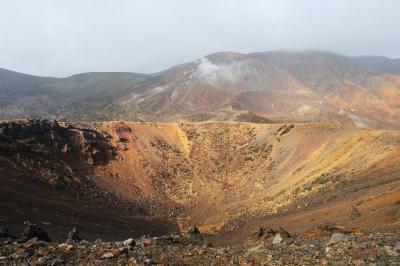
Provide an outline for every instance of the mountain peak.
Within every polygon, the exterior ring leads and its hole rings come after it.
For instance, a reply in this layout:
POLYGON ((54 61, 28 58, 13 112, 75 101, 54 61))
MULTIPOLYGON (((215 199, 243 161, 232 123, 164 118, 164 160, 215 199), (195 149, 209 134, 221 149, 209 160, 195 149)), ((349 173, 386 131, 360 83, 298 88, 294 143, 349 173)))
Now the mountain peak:
POLYGON ((387 128, 398 128, 400 124, 400 61, 384 57, 372 56, 353 57, 324 51, 292 51, 279 50, 267 52, 246 54, 228 51, 214 53, 156 74, 148 75, 125 72, 102 72, 84 73, 61 79, 48 79, 4 71, 10 78, 2 78, 0 89, 5 96, 0 109, 0 119, 19 118, 29 117, 37 113, 53 117, 55 108, 59 110, 57 116, 81 120, 118 119, 145 119, 169 121, 195 116, 217 120, 231 120, 242 112, 253 112, 274 120, 306 121, 304 120, 336 120, 368 127, 387 128))

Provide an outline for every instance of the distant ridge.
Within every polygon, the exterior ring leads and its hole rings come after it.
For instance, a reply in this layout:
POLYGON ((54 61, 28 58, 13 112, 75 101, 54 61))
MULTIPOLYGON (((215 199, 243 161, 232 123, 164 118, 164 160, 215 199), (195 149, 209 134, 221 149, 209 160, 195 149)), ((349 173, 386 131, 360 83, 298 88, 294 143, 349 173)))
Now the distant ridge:
POLYGON ((35 117, 43 117, 81 121, 116 120, 144 120, 175 121, 196 116, 203 119, 226 120, 234 120, 237 115, 244 112, 253 112, 271 120, 309 121, 314 120, 335 120, 364 127, 393 129, 400 128, 400 59, 392 59, 381 56, 348 56, 330 52, 314 51, 271 51, 245 54, 230 52, 213 53, 202 58, 150 75, 125 72, 98 72, 77 74, 66 78, 41 77, 0 69, 0 119, 11 119, 35 117))

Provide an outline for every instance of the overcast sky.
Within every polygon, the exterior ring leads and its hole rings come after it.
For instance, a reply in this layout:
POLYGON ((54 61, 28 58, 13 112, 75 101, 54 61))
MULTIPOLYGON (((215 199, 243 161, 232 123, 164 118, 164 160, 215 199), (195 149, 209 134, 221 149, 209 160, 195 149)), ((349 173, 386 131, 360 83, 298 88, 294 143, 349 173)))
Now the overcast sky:
POLYGON ((71 0, 0 0, 0 67, 37 75, 66 76, 81 72, 100 71, 125 71, 149 73, 154 72, 219 51, 235 51, 243 53, 281 49, 299 50, 308 49, 327 50, 352 55, 374 54, 400 58, 400 0, 283 0, 278 1, 256 0, 200 0, 71 0))

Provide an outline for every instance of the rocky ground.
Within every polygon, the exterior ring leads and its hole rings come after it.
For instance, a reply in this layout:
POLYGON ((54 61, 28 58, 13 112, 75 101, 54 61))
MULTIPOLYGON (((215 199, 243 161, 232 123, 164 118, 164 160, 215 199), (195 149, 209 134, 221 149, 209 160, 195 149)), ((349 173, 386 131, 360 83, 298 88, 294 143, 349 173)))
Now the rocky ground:
POLYGON ((261 125, 242 123, 163 124, 118 122, 81 124, 72 124, 43 120, 0 123, 0 265, 230 265, 400 265, 400 201, 399 134, 395 132, 375 132, 356 129, 344 129, 333 124, 261 125), (20 234, 24 220, 34 221, 37 225, 26 222, 24 232, 20 234), (66 234, 77 223, 75 229, 66 234), (272 207, 278 209, 270 213, 272 207))
POLYGON ((47 234, 36 225, 28 223, 21 237, 17 238, 10 236, 5 228, 1 228, 0 257, 0 264, 5 265, 400 265, 400 233, 367 233, 338 226, 320 228, 301 236, 292 236, 282 228, 277 230, 261 228, 243 244, 230 246, 216 246, 204 239, 195 226, 191 227, 187 235, 174 234, 160 237, 143 236, 137 239, 129 238, 123 241, 105 242, 99 239, 91 242, 85 240, 80 237, 76 227, 69 233, 64 243, 58 243, 52 242, 47 234))

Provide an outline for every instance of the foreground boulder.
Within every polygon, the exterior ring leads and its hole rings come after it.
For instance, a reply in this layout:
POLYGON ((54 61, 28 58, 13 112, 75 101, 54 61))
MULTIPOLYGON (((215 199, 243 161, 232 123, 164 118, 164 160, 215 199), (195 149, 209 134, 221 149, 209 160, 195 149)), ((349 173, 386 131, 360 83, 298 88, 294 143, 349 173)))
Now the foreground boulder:
POLYGON ((282 236, 278 233, 277 233, 274 238, 272 242, 274 244, 279 244, 284 242, 284 240, 282 236))
POLYGON ((126 246, 130 246, 128 247, 133 246, 135 245, 135 240, 134 242, 133 238, 128 238, 130 239, 125 239, 127 240, 123 241, 123 245, 126 246))
POLYGON ((274 244, 279 244, 284 242, 291 238, 291 237, 290 233, 283 228, 284 227, 279 227, 279 228, 276 233, 272 242, 274 244))
POLYGON ((18 240, 18 242, 26 242, 31 239, 33 238, 37 238, 39 241, 51 242, 51 240, 46 232, 35 224, 33 224, 28 221, 26 221, 25 223, 24 221, 25 228, 23 232, 21 237, 18 240))

